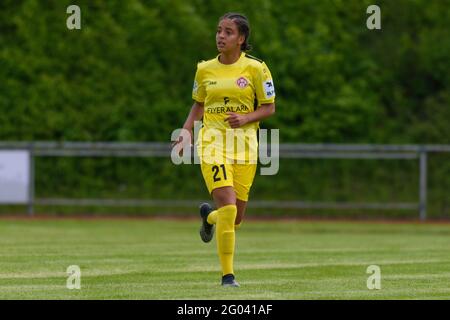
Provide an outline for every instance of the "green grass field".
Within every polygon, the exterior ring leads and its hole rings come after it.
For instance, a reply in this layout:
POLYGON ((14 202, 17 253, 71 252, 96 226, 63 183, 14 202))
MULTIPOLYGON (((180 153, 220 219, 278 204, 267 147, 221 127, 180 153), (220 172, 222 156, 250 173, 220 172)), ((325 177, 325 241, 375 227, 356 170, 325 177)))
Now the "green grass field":
POLYGON ((282 221, 265 222, 257 221, 246 221, 237 233, 237 250, 235 260, 235 271, 241 288, 221 288, 219 265, 214 241, 208 244, 202 243, 198 235, 199 221, 147 220, 4 220, 0 221, 0 299, 450 299, 450 224, 406 224, 282 221), (70 290, 66 288, 67 275, 66 270, 69 265, 78 265, 81 269, 81 290, 70 290), (365 284, 370 275, 365 272, 369 265, 378 265, 381 269, 381 290, 369 290, 365 284))

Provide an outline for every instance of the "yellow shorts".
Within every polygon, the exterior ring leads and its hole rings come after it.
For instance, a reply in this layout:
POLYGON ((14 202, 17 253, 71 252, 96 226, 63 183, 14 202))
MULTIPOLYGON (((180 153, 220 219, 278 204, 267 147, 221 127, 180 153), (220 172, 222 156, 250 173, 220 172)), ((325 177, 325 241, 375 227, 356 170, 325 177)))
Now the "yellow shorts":
POLYGON ((210 194, 214 189, 227 186, 233 187, 235 191, 237 199, 244 201, 248 201, 249 193, 256 172, 257 164, 217 164, 210 164, 203 162, 201 164, 201 170, 207 187, 210 194))

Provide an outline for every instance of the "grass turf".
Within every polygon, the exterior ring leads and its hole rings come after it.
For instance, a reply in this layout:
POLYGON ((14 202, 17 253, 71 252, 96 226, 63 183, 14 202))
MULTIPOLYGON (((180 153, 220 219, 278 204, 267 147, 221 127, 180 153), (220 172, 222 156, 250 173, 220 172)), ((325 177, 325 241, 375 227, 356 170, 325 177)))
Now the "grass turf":
POLYGON ((241 288, 221 288, 219 264, 214 240, 208 244, 202 243, 198 234, 199 222, 162 220, 0 220, 0 299, 450 299, 450 225, 364 223, 285 221, 268 222, 246 221, 237 233, 237 250, 235 258, 235 272, 241 288), (81 290, 70 290, 66 288, 67 275, 66 270, 69 265, 78 265, 81 269, 81 290), (381 267, 381 290, 368 290, 366 268, 374 264, 381 267))

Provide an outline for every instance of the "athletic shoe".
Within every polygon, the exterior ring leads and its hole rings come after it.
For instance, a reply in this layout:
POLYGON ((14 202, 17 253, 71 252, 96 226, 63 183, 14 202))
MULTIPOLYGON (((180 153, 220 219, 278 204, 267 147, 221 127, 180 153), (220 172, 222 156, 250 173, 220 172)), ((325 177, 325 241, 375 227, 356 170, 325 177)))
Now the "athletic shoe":
POLYGON ((209 213, 213 211, 213 209, 208 203, 204 203, 200 205, 200 215, 202 219, 202 224, 200 230, 200 236, 202 240, 202 241, 206 243, 211 241, 213 237, 214 233, 214 225, 212 225, 207 222, 207 218, 209 214, 209 213))
POLYGON ((222 277, 222 286, 225 287, 238 287, 240 286, 238 282, 235 281, 235 278, 233 274, 228 274, 222 277))

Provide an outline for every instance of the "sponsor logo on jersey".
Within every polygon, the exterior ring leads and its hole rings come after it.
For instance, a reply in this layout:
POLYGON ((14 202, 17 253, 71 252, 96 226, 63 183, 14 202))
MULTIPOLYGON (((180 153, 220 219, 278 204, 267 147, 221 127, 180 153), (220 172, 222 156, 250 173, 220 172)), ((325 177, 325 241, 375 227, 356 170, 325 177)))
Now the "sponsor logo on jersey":
POLYGON ((227 105, 227 104, 230 100, 229 97, 224 97, 224 104, 227 105))
POLYGON ((248 84, 248 80, 244 77, 240 77, 240 78, 236 80, 236 84, 242 89, 244 89, 248 84))
POLYGON ((273 83, 274 82, 270 79, 271 80, 266 80, 264 83, 264 89, 266 97, 266 98, 270 98, 274 96, 275 96, 275 89, 273 83))
POLYGON ((215 114, 219 114, 229 112, 236 112, 234 113, 241 112, 248 112, 250 111, 248 107, 245 105, 240 105, 236 106, 232 106, 212 107, 208 107, 205 109, 206 113, 215 114))

